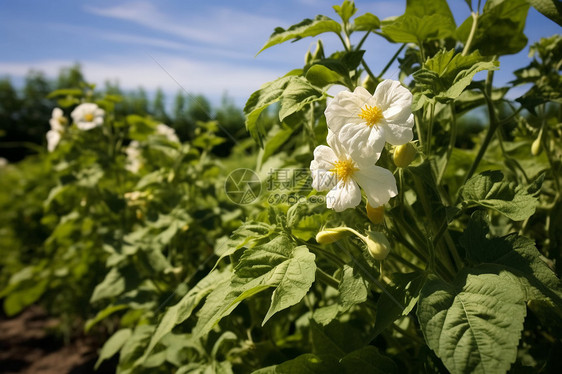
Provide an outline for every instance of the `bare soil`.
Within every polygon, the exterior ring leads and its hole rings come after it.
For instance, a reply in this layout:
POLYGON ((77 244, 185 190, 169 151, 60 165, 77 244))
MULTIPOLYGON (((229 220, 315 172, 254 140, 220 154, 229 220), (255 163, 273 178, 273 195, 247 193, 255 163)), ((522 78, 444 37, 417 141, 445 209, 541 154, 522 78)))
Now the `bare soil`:
POLYGON ((92 337, 81 335, 74 338, 67 344, 54 334, 55 328, 58 324, 57 320, 49 317, 38 307, 31 307, 12 319, 0 315, 0 373, 5 374, 95 374, 115 373, 115 361, 110 361, 101 366, 96 372, 93 368, 97 358, 97 353, 101 344, 92 337))

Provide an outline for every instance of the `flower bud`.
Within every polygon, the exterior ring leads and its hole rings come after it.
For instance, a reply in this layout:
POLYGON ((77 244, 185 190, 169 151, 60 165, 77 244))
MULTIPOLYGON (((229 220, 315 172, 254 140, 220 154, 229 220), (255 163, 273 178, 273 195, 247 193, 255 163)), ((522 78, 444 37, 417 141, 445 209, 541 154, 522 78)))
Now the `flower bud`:
POLYGON ((390 244, 384 235, 380 232, 368 231, 366 236, 362 238, 366 245, 369 253, 375 260, 384 260, 387 256, 390 250, 390 244))
POLYGON ((370 75, 367 75, 363 80, 361 85, 371 93, 375 92, 376 87, 380 81, 376 81, 372 79, 370 75))
POLYGON ((393 158, 394 162, 397 167, 404 168, 410 165, 411 162, 415 159, 417 154, 417 150, 412 143, 406 143, 395 148, 393 158))
POLYGON ((542 151, 541 136, 538 136, 532 144, 531 148, 531 152, 533 156, 538 156, 541 152, 542 151))
POLYGON ((318 40, 316 45, 316 49, 312 56, 312 59, 315 60, 321 60, 325 58, 323 46, 323 44, 321 40, 318 40))
POLYGON ((385 209, 384 205, 381 205, 377 207, 372 207, 367 201, 366 208, 367 215, 370 221, 374 224, 381 224, 384 220, 384 215, 385 209))
POLYGON ((320 244, 329 244, 335 242, 339 240, 347 235, 347 228, 343 227, 339 227, 337 228, 331 228, 323 230, 317 233, 316 237, 316 241, 320 244))

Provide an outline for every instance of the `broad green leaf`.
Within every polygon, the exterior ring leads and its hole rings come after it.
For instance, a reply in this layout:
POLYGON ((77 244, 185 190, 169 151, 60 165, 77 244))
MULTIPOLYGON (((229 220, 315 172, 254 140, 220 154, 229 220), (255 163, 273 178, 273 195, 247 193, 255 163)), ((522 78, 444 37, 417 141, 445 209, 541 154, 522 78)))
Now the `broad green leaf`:
POLYGON ((382 32, 393 41, 399 43, 414 43, 419 44, 426 41, 446 38, 454 34, 455 24, 450 18, 440 14, 425 15, 423 18, 407 13, 393 20, 382 20, 382 32))
POLYGON ((145 352, 144 357, 148 356, 159 341, 167 334, 171 332, 173 328, 190 317, 193 311, 203 298, 207 296, 216 286, 226 280, 229 273, 228 271, 221 272, 217 271, 212 271, 202 279, 176 304, 166 310, 155 331, 145 352))
POLYGON ((200 336, 206 333, 221 319, 232 311, 243 300, 270 288, 274 288, 271 299, 271 305, 264 318, 263 325, 275 313, 298 303, 307 293, 315 278, 315 255, 309 252, 306 246, 295 247, 295 243, 285 236, 279 236, 265 244, 246 249, 235 268, 235 274, 229 282, 224 282, 209 294, 205 303, 199 313, 199 319, 193 331, 194 336, 200 336))
POLYGON ((562 27, 562 1, 558 0, 527 0, 527 2, 545 16, 555 22, 562 27))
POLYGON ((430 277, 422 289, 418 306, 417 315, 428 346, 437 354, 451 373, 505 373, 516 359, 517 349, 526 313, 526 308, 521 287, 508 276, 487 273, 473 274, 464 269, 451 285, 435 277, 430 277))
MULTIPOLYGON (((455 54, 454 50, 445 51, 441 50, 434 56, 426 61, 425 66, 413 74, 418 87, 422 89, 421 94, 442 102, 458 98, 472 81, 475 74, 484 70, 497 70, 499 66, 499 61, 490 61, 482 56, 476 51, 470 55, 464 56, 459 53, 455 54)), ((419 109, 419 102, 414 109, 419 109)))
POLYGON ((116 305, 110 305, 97 313, 95 317, 90 319, 86 322, 84 330, 87 332, 95 325, 99 322, 105 319, 112 314, 118 311, 123 310, 128 308, 128 305, 124 304, 118 304, 116 305))
POLYGON ((355 18, 352 26, 354 31, 370 31, 375 30, 380 28, 381 23, 378 17, 370 13, 366 13, 362 15, 355 18))
MULTIPOLYGON (((518 185, 514 182, 509 182, 505 180, 502 172, 497 169, 492 171, 486 171, 475 176, 468 180, 461 191, 461 196, 464 200, 461 204, 462 207, 477 205, 495 210, 503 214, 514 221, 522 221, 534 214, 538 201, 535 195, 537 190, 535 185, 526 186, 518 185)), ((538 181, 539 187, 544 177, 544 174, 538 181)))
POLYGON ((341 25, 337 22, 325 16, 317 15, 314 20, 306 19, 290 27, 286 30, 280 27, 276 28, 274 32, 264 46, 260 50, 257 54, 270 47, 284 42, 290 40, 298 40, 307 37, 312 37, 327 32, 334 32, 338 34, 341 32, 341 25))
POLYGON ((90 302, 94 303, 103 299, 115 297, 126 291, 131 290, 139 286, 141 280, 136 268, 130 264, 121 268, 115 267, 110 270, 103 281, 96 286, 91 297, 90 302))
POLYGON ((334 358, 327 356, 322 356, 322 357, 309 353, 307 353, 290 360, 277 365, 271 366, 254 371, 252 374, 337 374, 342 373, 338 367, 338 363, 334 358))
POLYGON ((407 0, 405 14, 410 14, 422 18, 427 15, 438 14, 448 19, 448 23, 454 23, 454 18, 448 4, 447 0, 407 0))
POLYGON ((23 281, 16 286, 12 291, 8 293, 4 300, 4 310, 7 316, 13 316, 17 314, 27 307, 38 301, 45 292, 49 284, 48 279, 29 279, 23 281))
POLYGON ((294 129, 290 127, 283 127, 277 126, 272 129, 268 135, 268 140, 264 147, 264 150, 261 157, 261 164, 263 164, 268 158, 279 150, 289 139, 293 133, 294 129))
MULTIPOLYGON (((529 5, 526 0, 488 0, 485 5, 482 14, 478 17, 477 28, 472 41, 471 50, 479 50, 482 54, 486 56, 514 54, 522 50, 527 45, 527 39, 523 32, 524 30, 529 5)), ((464 43, 467 41, 473 21, 473 17, 469 16, 457 30, 457 38, 464 43)))
POLYGON ((314 85, 319 87, 323 87, 330 84, 341 82, 344 80, 341 75, 330 69, 329 68, 319 64, 315 64, 309 68, 306 74, 306 79, 314 85))
POLYGON ((96 360, 95 369, 97 369, 102 362, 112 357, 119 352, 128 339, 132 336, 132 329, 121 329, 116 332, 106 341, 101 350, 97 362, 96 360))
POLYGON ((277 102, 281 101, 281 105, 279 115, 281 122, 286 117, 301 109, 306 105, 323 98, 323 92, 309 83, 304 77, 296 76, 285 76, 264 85, 257 91, 252 94, 245 105, 244 112, 246 115, 246 127, 250 134, 259 145, 263 148, 263 139, 265 135, 265 129, 258 119, 261 113, 269 106, 277 102))
POLYGON ((64 97, 71 96, 82 97, 84 92, 80 89, 58 89, 54 91, 53 91, 47 95, 47 98, 50 99, 64 97))
POLYGON ((397 273, 392 276, 393 284, 386 287, 386 292, 382 293, 377 303, 377 310, 375 322, 375 328, 373 334, 375 336, 379 334, 391 325, 397 319, 401 316, 409 314, 415 306, 418 300, 420 291, 427 277, 426 273, 415 272, 410 273, 397 273), (399 304, 404 306, 400 308, 399 304))
POLYGON ((378 349, 371 345, 368 345, 350 353, 344 357, 339 362, 342 368, 342 372, 348 374, 364 373, 385 374, 398 373, 398 366, 389 358, 381 354, 378 349))
POLYGON ((344 1, 341 6, 337 5, 334 5, 333 8, 336 12, 342 19, 344 23, 348 22, 351 17, 355 14, 357 10, 353 1, 344 0, 344 1))
POLYGON ((367 300, 367 298, 369 291, 368 283, 362 278, 360 274, 351 267, 347 265, 344 265, 342 275, 339 286, 338 304, 341 306, 340 311, 348 311, 353 306, 362 303, 367 300))
POLYGON ((541 258, 540 253, 531 239, 513 234, 502 237, 489 237, 489 227, 483 212, 477 211, 472 215, 467 228, 459 240, 466 252, 467 256, 474 264, 495 264, 508 271, 518 278, 526 293, 525 301, 536 300, 543 300, 554 304, 558 311, 562 311, 562 282, 541 258))

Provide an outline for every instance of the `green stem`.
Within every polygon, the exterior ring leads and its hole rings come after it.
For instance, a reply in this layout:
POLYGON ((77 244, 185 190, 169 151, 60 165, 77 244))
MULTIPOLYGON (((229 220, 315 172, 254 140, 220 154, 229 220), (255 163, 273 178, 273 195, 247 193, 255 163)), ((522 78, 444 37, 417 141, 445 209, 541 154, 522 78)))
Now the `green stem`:
POLYGON ((451 124, 450 137, 445 160, 443 167, 440 171, 437 180, 437 185, 440 185, 446 170, 456 142, 457 131, 456 116, 454 107, 454 103, 450 103, 451 115, 451 124))
POLYGON ((434 120, 435 107, 435 103, 431 103, 430 106, 430 119, 429 124, 427 129, 426 144, 426 155, 429 156, 431 155, 431 140, 433 128, 434 120))
POLYGON ((405 48, 406 44, 402 44, 402 45, 396 52, 392 57, 391 59, 382 70, 380 74, 376 77, 379 79, 383 78, 382 77, 390 67, 397 58, 404 48, 405 48))
POLYGON ((474 37, 477 27, 479 14, 478 11, 476 12, 471 12, 471 17, 472 15, 473 20, 469 36, 462 52, 462 56, 466 56, 468 53, 474 37))
POLYGON ((370 31, 367 31, 358 44, 355 50, 360 50, 365 41, 366 40, 370 33, 370 31))
POLYGON ((493 137, 493 136, 500 124, 497 118, 493 102, 490 95, 485 91, 490 91, 491 84, 493 77, 493 71, 489 71, 486 83, 486 88, 483 93, 486 100, 489 115, 490 119, 490 124, 488 130, 479 150, 477 155, 464 179, 464 183, 472 177, 484 155, 493 137))
POLYGON ((339 289, 340 281, 331 276, 318 267, 316 269, 316 276, 318 280, 335 289, 339 289))

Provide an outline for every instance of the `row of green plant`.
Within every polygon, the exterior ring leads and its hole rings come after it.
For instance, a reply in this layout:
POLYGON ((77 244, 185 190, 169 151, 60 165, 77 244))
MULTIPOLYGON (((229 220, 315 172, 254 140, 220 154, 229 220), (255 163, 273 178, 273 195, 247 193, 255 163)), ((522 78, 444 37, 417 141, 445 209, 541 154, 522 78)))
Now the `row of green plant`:
POLYGON ((60 98, 60 110, 53 111, 49 155, 0 169, 2 183, 19 185, 12 196, 1 195, 0 205, 9 207, 8 223, 2 230, 2 291, 5 311, 11 315, 38 301, 74 320, 83 315, 87 331, 108 331, 110 336, 100 352, 98 363, 119 354, 118 373, 286 373, 417 372, 456 373, 555 372, 560 367, 562 291, 560 278, 562 210, 561 197, 562 169, 561 35, 557 35, 532 43, 530 61, 514 73, 514 81, 503 87, 494 86, 494 72, 501 68, 499 57, 521 51, 528 43, 523 31, 530 3, 554 22, 561 20, 554 1, 489 0, 482 6, 467 0, 467 19, 458 27, 445 0, 407 1, 405 14, 381 21, 375 14, 359 13, 352 1, 333 7, 339 20, 320 15, 289 27, 275 29, 261 51, 284 42, 335 33, 343 44, 340 51, 325 51, 320 39, 305 58, 305 64, 252 93, 245 107, 247 129, 252 138, 239 141, 228 158, 218 159, 211 150, 223 141, 220 122, 200 122, 190 142, 181 143, 172 129, 148 117, 115 113, 115 95, 97 96, 93 90, 57 90, 51 95, 60 98), (364 57, 365 50, 386 42, 395 43, 397 52, 377 75, 364 57), (467 116, 480 108, 486 112, 483 125, 466 133, 467 116), (516 100, 507 99, 511 88, 525 83, 531 88, 516 100), (245 167, 256 173, 254 178, 233 179, 231 171, 245 167), (232 185, 236 192, 256 194, 246 205, 232 198, 232 185), (398 62, 400 82, 384 79, 389 67, 398 62), (277 108, 279 121, 270 121, 268 108, 277 108))

